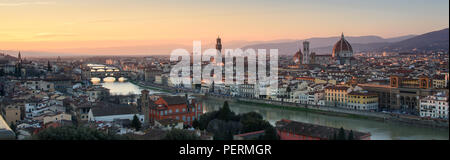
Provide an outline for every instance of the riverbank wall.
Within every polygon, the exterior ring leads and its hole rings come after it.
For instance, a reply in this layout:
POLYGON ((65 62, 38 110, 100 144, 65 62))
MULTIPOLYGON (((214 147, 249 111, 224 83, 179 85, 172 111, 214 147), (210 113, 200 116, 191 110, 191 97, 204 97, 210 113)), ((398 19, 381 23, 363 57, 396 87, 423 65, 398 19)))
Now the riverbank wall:
POLYGON ((326 115, 343 117, 352 118, 365 119, 385 122, 388 123, 397 123, 416 126, 427 127, 445 128, 449 128, 449 122, 444 120, 439 120, 423 119, 419 117, 415 116, 404 115, 391 113, 376 112, 372 112, 352 110, 334 107, 311 105, 307 105, 294 103, 256 99, 238 98, 234 97, 213 95, 207 94, 202 98, 208 99, 212 99, 224 101, 228 101, 233 103, 237 103, 249 105, 256 105, 260 107, 264 107, 297 111, 302 111, 309 112, 326 115))
MULTIPOLYGON (((273 101, 261 99, 255 99, 241 98, 221 95, 209 94, 204 94, 198 98, 214 99, 236 103, 251 105, 256 105, 260 107, 267 107, 271 108, 298 111, 303 111, 326 115, 352 118, 365 119, 385 122, 390 123, 399 123, 408 125, 428 127, 445 128, 449 128, 449 124, 448 120, 425 119, 415 116, 406 115, 393 113, 373 112, 364 111, 352 110, 341 108, 325 106, 311 105, 307 105, 295 103, 277 101, 273 101)), ((134 84, 144 88, 152 89, 170 93, 186 92, 186 93, 190 92, 189 90, 177 89, 149 83, 140 83, 133 81, 130 82, 134 84)))

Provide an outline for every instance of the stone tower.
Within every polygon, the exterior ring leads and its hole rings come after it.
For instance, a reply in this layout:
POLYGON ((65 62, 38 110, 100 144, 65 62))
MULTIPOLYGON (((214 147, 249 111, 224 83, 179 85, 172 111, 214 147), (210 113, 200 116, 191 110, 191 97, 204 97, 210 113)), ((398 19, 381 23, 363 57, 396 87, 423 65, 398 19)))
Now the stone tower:
POLYGON ((303 64, 309 64, 310 60, 310 54, 309 43, 308 41, 304 41, 303 44, 303 64))
POLYGON ((147 90, 142 90, 141 93, 142 93, 140 99, 141 102, 139 106, 140 106, 139 111, 142 113, 140 114, 144 114, 144 125, 148 125, 149 123, 149 91, 147 90))
POLYGON ((221 39, 219 36, 216 41, 216 49, 220 52, 222 52, 222 48, 221 39))

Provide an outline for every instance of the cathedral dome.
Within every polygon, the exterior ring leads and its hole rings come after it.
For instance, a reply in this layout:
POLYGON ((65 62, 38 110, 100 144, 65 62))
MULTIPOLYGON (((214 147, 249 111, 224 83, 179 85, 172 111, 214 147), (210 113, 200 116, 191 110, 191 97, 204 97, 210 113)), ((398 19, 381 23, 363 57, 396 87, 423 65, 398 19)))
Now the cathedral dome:
POLYGON ((303 55, 300 49, 299 50, 299 51, 295 53, 294 58, 293 56, 293 61, 297 64, 301 64, 303 56, 303 55))
POLYGON ((337 42, 335 44, 332 51, 332 56, 335 57, 351 57, 353 53, 352 47, 348 41, 346 40, 345 39, 343 33, 341 36, 341 39, 337 42))

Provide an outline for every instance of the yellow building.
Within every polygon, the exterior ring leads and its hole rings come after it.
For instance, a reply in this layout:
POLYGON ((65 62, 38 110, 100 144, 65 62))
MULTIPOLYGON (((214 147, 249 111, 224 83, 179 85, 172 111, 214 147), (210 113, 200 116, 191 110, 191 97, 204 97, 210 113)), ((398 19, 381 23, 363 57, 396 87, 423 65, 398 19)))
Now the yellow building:
POLYGON ((446 77, 446 75, 435 75, 432 80, 432 84, 433 88, 447 88, 447 84, 448 80, 446 77))
POLYGON ((330 86, 325 88, 326 105, 331 106, 340 107, 344 107, 346 104, 347 95, 350 91, 351 93, 352 88, 347 86, 330 86))
POLYGON ((350 92, 348 95, 346 108, 350 109, 361 110, 377 110, 378 108, 378 96, 376 93, 360 92, 350 92))
POLYGON ((317 84, 324 84, 329 83, 325 80, 319 79, 320 78, 315 78, 314 83, 317 84))
MULTIPOLYGON (((359 110, 377 110, 378 108, 378 95, 375 93, 369 93, 366 91, 353 91, 353 88, 350 86, 330 86, 325 88, 326 105, 329 106, 339 107, 343 108, 359 110)), ((354 89, 357 90, 359 89, 354 89)))

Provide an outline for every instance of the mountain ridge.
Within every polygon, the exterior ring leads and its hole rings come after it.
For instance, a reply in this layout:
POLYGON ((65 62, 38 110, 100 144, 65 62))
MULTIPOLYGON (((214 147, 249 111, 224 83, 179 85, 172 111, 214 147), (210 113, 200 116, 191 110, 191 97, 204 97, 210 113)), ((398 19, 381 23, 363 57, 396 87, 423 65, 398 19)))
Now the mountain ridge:
MULTIPOLYGON (((385 51, 390 52, 414 52, 437 51, 448 51, 448 42, 449 44, 448 35, 448 28, 430 32, 419 35, 410 35, 388 38, 384 38, 377 36, 370 35, 368 36, 345 36, 346 40, 351 44, 355 53, 360 52, 381 52, 385 51)), ((278 49, 280 55, 292 55, 302 47, 302 43, 304 40, 295 41, 283 43, 268 43, 248 45, 243 47, 245 49, 249 48, 268 49, 278 49)), ((331 54, 333 45, 338 41, 340 37, 320 37, 316 38, 304 39, 310 42, 310 47, 312 51, 319 55, 327 54, 331 54)))

